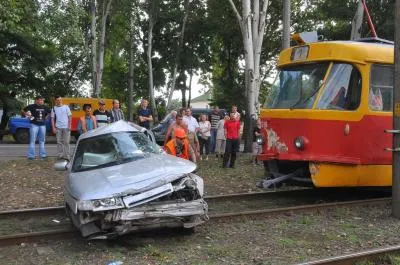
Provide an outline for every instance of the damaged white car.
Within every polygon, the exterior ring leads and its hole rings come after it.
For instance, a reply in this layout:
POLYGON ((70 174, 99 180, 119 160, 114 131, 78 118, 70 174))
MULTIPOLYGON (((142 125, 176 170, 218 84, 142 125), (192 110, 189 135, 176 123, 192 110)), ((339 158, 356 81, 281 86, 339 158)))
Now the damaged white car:
POLYGON ((161 227, 179 227, 191 229, 207 220, 208 207, 203 198, 204 187, 202 178, 193 173, 196 168, 195 163, 165 154, 144 132, 143 128, 129 124, 123 121, 119 121, 110 125, 93 130, 81 135, 77 143, 71 162, 59 161, 54 166, 56 170, 66 170, 65 185, 65 200, 67 212, 76 228, 81 232, 82 236, 92 239, 108 238, 139 230, 161 227))

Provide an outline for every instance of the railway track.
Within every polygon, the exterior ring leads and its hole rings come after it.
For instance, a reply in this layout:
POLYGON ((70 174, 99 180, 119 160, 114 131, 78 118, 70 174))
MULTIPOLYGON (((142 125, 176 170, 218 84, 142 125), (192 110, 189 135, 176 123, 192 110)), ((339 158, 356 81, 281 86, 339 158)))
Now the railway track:
MULTIPOLYGON (((210 221, 214 221, 249 216, 257 216, 289 213, 309 211, 318 209, 322 209, 355 205, 385 204, 390 202, 392 198, 377 198, 373 199, 358 200, 312 204, 275 208, 248 210, 244 210, 225 212, 213 211, 211 207, 209 214, 210 221)), ((55 229, 37 232, 20 233, 0 236, 0 246, 4 246, 32 242, 36 242, 67 239, 81 236, 71 227, 70 223, 66 223, 55 229)), ((65 218, 64 207, 50 207, 48 208, 43 208, 7 211, 0 212, 0 220, 3 219, 16 217, 21 218, 27 218, 49 216, 59 215, 65 218)), ((213 201, 225 202, 231 200, 247 200, 259 197, 264 200, 267 198, 271 199, 281 196, 285 196, 294 192, 268 192, 236 194, 213 196, 206 197, 207 202, 212 205, 213 201)), ((299 190, 293 193, 298 194, 307 195, 309 191, 305 190, 299 190)))
MULTIPOLYGON (((390 254, 400 253, 400 245, 395 245, 397 246, 392 246, 388 247, 373 249, 365 251, 339 256, 318 260, 308 262, 299 264, 297 265, 352 265, 366 260, 371 259, 390 254)), ((367 264, 366 262, 362 264, 367 264)))
MULTIPOLYGON (((205 196, 204 198, 209 204, 217 201, 222 202, 226 202, 230 201, 235 202, 242 200, 249 200, 260 199, 265 200, 280 199, 284 198, 286 200, 286 204, 290 204, 295 203, 292 201, 297 201, 302 204, 314 204, 337 201, 357 201, 363 199, 372 199, 390 197, 389 193, 379 191, 378 194, 371 193, 369 190, 355 189, 303 189, 284 191, 274 191, 260 192, 244 193, 228 194, 209 196, 205 196)), ((55 206, 53 207, 49 207, 0 211, 0 219, 8 217, 31 218, 29 217, 52 215, 61 215, 65 214, 65 206, 55 206)), ((272 200, 273 205, 277 203, 272 200)))

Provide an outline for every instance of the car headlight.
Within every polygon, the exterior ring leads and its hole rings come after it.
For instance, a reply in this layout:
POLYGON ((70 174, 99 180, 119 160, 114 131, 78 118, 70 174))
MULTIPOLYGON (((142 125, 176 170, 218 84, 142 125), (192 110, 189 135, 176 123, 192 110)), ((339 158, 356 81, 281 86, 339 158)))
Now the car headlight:
POLYGON ((184 183, 184 185, 188 188, 192 189, 196 189, 197 185, 197 183, 192 179, 187 179, 184 183))
POLYGON ((101 211, 106 210, 123 208, 124 204, 121 198, 109 197, 111 198, 107 198, 95 200, 79 201, 78 204, 78 209, 82 211, 101 211))
POLYGON ((257 136, 256 139, 257 144, 262 145, 264 144, 264 138, 261 136, 257 136))

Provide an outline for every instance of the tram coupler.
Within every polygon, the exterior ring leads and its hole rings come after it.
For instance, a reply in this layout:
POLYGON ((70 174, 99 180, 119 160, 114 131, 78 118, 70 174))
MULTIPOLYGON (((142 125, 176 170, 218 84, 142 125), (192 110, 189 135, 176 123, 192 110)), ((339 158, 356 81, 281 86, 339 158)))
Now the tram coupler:
POLYGON ((257 183, 257 187, 263 188, 266 189, 270 188, 271 186, 276 187, 277 184, 281 183, 297 176, 301 176, 303 172, 303 169, 299 169, 289 174, 288 174, 270 173, 273 177, 268 177, 261 181, 257 183))

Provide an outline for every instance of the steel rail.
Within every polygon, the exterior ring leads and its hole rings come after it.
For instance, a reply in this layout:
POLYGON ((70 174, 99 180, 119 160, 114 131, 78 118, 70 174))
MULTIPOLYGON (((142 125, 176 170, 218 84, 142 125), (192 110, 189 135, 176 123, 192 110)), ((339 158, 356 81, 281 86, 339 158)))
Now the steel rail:
POLYGON ((391 254, 400 252, 400 245, 395 245, 397 246, 392 246, 388 247, 373 249, 355 253, 339 256, 324 259, 307 262, 298 264, 299 265, 351 265, 363 260, 378 257, 387 254, 391 254))
POLYGON ((233 217, 248 216, 257 215, 280 214, 290 212, 304 211, 309 210, 323 209, 327 208, 338 207, 353 205, 358 205, 373 204, 386 203, 391 201, 391 198, 381 198, 377 199, 357 200, 354 201, 338 202, 306 205, 280 208, 246 211, 241 212, 231 213, 209 214, 210 219, 217 219, 233 217))
POLYGON ((316 189, 308 188, 303 188, 299 189, 288 190, 278 191, 270 191, 256 192, 240 193, 224 194, 218 195, 204 196, 204 199, 210 199, 229 198, 250 196, 254 196, 261 195, 261 196, 265 195, 269 196, 269 195, 273 196, 292 193, 304 193, 309 192, 316 191, 316 189))
MULTIPOLYGON (((290 212, 296 212, 312 210, 346 206, 353 205, 362 205, 369 204, 386 203, 392 200, 389 198, 378 198, 380 199, 359 200, 355 201, 339 202, 321 204, 313 205, 308 205, 271 209, 257 210, 251 211, 237 212, 214 214, 209 214, 210 220, 215 220, 227 218, 231 218, 249 216, 265 215, 276 214, 280 214, 290 212)), ((72 229, 59 229, 55 230, 52 230, 40 232, 35 232, 0 236, 0 246, 3 246, 19 244, 29 242, 48 241, 56 239, 68 239, 73 238, 78 234, 76 230, 72 229)))
POLYGON ((34 216, 38 215, 40 216, 52 214, 56 215, 57 214, 61 214, 65 213, 65 207, 63 206, 55 206, 53 207, 32 208, 23 209, 19 209, 4 211, 0 211, 0 218, 3 218, 15 216, 34 216))
MULTIPOLYGON (((272 191, 266 192, 259 192, 243 193, 227 194, 208 196, 203 197, 205 200, 234 199, 238 199, 248 197, 255 197, 259 196, 274 197, 285 196, 289 194, 293 195, 293 193, 302 193, 311 192, 313 189, 300 189, 296 190, 284 191, 270 192, 272 191)), ((21 209, 10 210, 4 211, 0 211, 0 218, 10 217, 15 216, 15 217, 28 216, 44 215, 44 214, 48 215, 53 214, 65 214, 65 206, 54 206, 52 207, 33 208, 21 209)))
POLYGON ((21 234, 6 235, 0 236, 0 246, 2 247, 12 245, 19 245, 25 243, 30 243, 44 241, 57 240, 70 239, 75 237, 78 235, 76 230, 75 230, 71 229, 58 229, 38 232, 20 233, 21 234))

